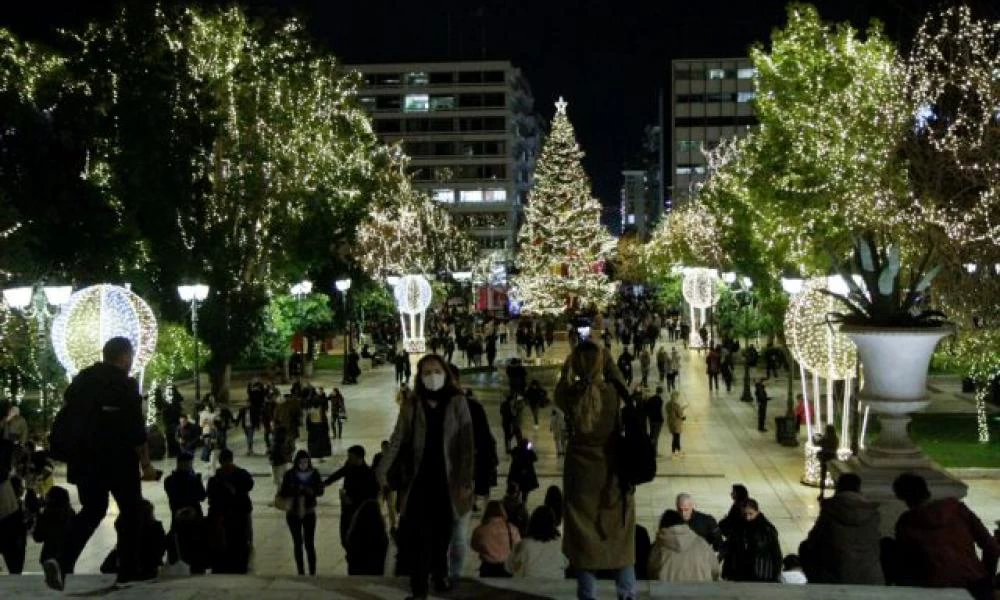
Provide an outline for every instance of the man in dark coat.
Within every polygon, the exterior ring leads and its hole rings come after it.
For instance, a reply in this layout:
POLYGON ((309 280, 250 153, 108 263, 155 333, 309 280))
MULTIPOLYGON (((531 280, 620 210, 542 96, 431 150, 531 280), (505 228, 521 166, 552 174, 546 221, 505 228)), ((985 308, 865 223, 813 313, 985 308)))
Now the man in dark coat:
POLYGON ((626 346, 619 358, 617 364, 625 383, 629 387, 631 387, 633 376, 633 366, 632 368, 633 356, 629 352, 626 346))
POLYGON ((895 527, 899 581, 894 583, 923 587, 964 587, 977 600, 992 600, 992 578, 997 570, 1000 546, 979 519, 964 503, 953 497, 932 500, 925 480, 918 475, 906 472, 893 481, 894 494, 910 509, 901 515, 895 527), (981 551, 982 559, 977 554, 977 545, 981 551))
POLYGON ((677 496, 675 504, 677 511, 692 530, 706 541, 716 552, 720 551, 723 545, 723 536, 719 525, 712 516, 695 510, 692 496, 686 493, 682 493, 677 496))
POLYGON ((167 496, 171 514, 169 534, 170 540, 167 545, 168 563, 173 564, 180 558, 190 565, 193 572, 203 572, 206 565, 199 534, 202 527, 203 511, 201 503, 207 498, 207 493, 200 473, 195 472, 193 466, 193 455, 186 453, 180 453, 177 458, 176 470, 164 479, 164 488, 167 496))
POLYGON ((527 372, 519 359, 513 357, 506 369, 510 392, 513 395, 523 395, 527 386, 527 372))
POLYGON ((129 376, 133 358, 133 349, 130 341, 122 336, 107 341, 102 349, 103 360, 79 372, 65 392, 65 403, 86 417, 74 427, 87 427, 80 439, 83 447, 74 449, 67 466, 67 480, 77 486, 81 508, 73 522, 68 540, 59 559, 48 559, 43 565, 47 586, 57 590, 64 589, 65 574, 73 572, 77 559, 94 531, 107 514, 109 494, 114 496, 119 513, 116 523, 120 561, 117 580, 122 583, 143 578, 140 566, 142 507, 141 478, 156 478, 146 451, 146 432, 141 407, 141 397, 136 380, 129 376))
POLYGON ((805 541, 799 546, 799 555, 809 583, 849 584, 856 585, 885 585, 880 558, 880 519, 877 503, 871 502, 861 495, 861 479, 854 473, 845 473, 838 478, 834 496, 822 502, 819 516, 805 541))
POLYGON ((473 395, 470 390, 466 394, 473 430, 473 437, 475 449, 474 472, 474 495, 488 498, 491 488, 497 485, 499 459, 496 447, 496 441, 492 435, 486 413, 482 405, 473 395))
POLYGON ((207 493, 209 507, 208 518, 208 533, 210 537, 207 547, 212 553, 211 567, 213 573, 244 574, 247 572, 251 540, 250 517, 252 510, 252 503, 249 495, 254 486, 254 481, 250 473, 234 464, 232 450, 224 449, 219 452, 220 466, 214 476, 209 479, 207 493))
POLYGON ((380 491, 374 469, 365 463, 365 450, 360 444, 348 448, 348 458, 344 465, 324 480, 324 486, 328 486, 344 478, 343 490, 341 498, 340 540, 346 549, 347 534, 355 510, 367 500, 377 498, 380 491))

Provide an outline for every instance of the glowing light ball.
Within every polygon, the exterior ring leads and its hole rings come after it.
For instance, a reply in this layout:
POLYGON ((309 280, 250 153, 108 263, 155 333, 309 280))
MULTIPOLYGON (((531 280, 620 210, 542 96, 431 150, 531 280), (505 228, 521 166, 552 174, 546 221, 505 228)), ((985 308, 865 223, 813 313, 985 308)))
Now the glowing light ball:
POLYGON ((844 310, 836 299, 819 291, 828 288, 827 278, 812 278, 805 282, 800 293, 791 299, 785 318, 786 342, 794 357, 807 370, 827 380, 842 380, 854 375, 857 358, 856 347, 847 336, 840 333, 837 325, 830 327, 827 322, 827 314, 844 310))
POLYGON ((406 275, 399 280, 394 289, 394 294, 399 312, 409 315, 414 315, 422 313, 430 306, 432 295, 432 287, 426 278, 420 275, 406 275))
POLYGON ((682 292, 685 299, 693 308, 709 308, 715 305, 719 299, 719 294, 716 289, 719 279, 716 269, 696 268, 690 268, 685 271, 682 286, 682 292))
POLYGON ((141 372, 155 351, 157 338, 157 324, 153 312, 143 299, 126 288, 105 284, 100 284, 82 289, 72 294, 52 323, 51 338, 55 354, 69 376, 73 376, 82 369, 102 359, 102 348, 106 341, 114 337, 127 337, 135 350, 131 374, 135 375, 141 372))
POLYGON ((423 353, 426 349, 426 341, 424 336, 425 326, 425 312, 431 303, 432 295, 432 288, 427 279, 421 275, 407 275, 400 278, 394 288, 394 295, 400 314, 404 348, 411 353, 423 353))

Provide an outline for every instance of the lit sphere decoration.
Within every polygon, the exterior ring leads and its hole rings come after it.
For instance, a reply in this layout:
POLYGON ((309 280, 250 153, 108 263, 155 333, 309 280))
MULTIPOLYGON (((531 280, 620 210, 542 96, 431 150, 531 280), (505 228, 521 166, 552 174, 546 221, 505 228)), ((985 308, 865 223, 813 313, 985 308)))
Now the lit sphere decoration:
POLYGON ((394 295, 399 311, 404 314, 414 315, 424 313, 430 305, 432 297, 432 288, 427 279, 421 275, 407 275, 400 278, 394 289, 394 295))
POLYGON ((52 322, 51 338, 55 354, 69 376, 73 376, 82 369, 102 359, 102 349, 106 341, 114 337, 126 337, 131 341, 134 351, 131 375, 139 374, 155 352, 157 337, 157 324, 155 316, 146 302, 140 297, 126 288, 107 284, 101 284, 75 291, 52 322))
POLYGON ((827 278, 811 278, 804 283, 802 291, 791 299, 785 318, 786 342, 795 359, 807 370, 825 379, 832 380, 841 380, 854 376, 857 357, 856 348, 849 338, 841 333, 837 324, 832 327, 827 322, 827 315, 832 312, 842 311, 843 307, 836 299, 819 291, 828 288, 827 278))
POLYGON ((689 268, 684 273, 684 278, 682 284, 682 292, 685 299, 693 308, 710 308, 718 302, 720 294, 717 288, 719 280, 717 273, 714 269, 700 268, 689 268))

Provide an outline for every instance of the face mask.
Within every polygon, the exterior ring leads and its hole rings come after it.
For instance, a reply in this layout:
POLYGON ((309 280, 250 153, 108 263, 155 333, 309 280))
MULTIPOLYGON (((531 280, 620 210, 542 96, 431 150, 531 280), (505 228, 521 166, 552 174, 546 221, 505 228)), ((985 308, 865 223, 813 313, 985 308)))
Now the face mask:
POLYGON ((445 383, 445 377, 443 373, 432 373, 422 376, 422 382, 427 389, 431 391, 437 391, 443 388, 445 383))

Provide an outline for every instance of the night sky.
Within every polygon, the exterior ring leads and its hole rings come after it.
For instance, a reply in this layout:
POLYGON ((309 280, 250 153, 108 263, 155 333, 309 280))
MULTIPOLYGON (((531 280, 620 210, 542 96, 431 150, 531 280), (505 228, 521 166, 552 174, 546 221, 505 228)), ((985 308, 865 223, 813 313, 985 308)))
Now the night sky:
MULTIPOLYGON (((617 203, 621 169, 641 148, 643 127, 657 121, 659 90, 667 88, 670 59, 744 56, 753 42, 767 42, 772 28, 783 25, 786 2, 770 0, 717 1, 633 0, 528 1, 512 0, 249 0, 240 4, 263 14, 300 16, 319 43, 347 63, 477 59, 508 59, 522 69, 534 90, 537 109, 549 120, 554 112, 553 101, 564 94, 585 155, 585 168, 593 180, 595 195, 610 208, 617 203)), ((79 0, 60 6, 53 2, 6 0, 0 7, 0 23, 26 36, 45 40, 58 27, 72 26, 109 13, 112 2, 79 0)), ((849 20, 862 28, 872 17, 884 21, 888 35, 905 46, 925 13, 942 3, 928 0, 833 0, 816 2, 824 19, 835 21, 849 20)), ((997 0, 972 0, 978 14, 997 16, 1000 10, 997 0)))

